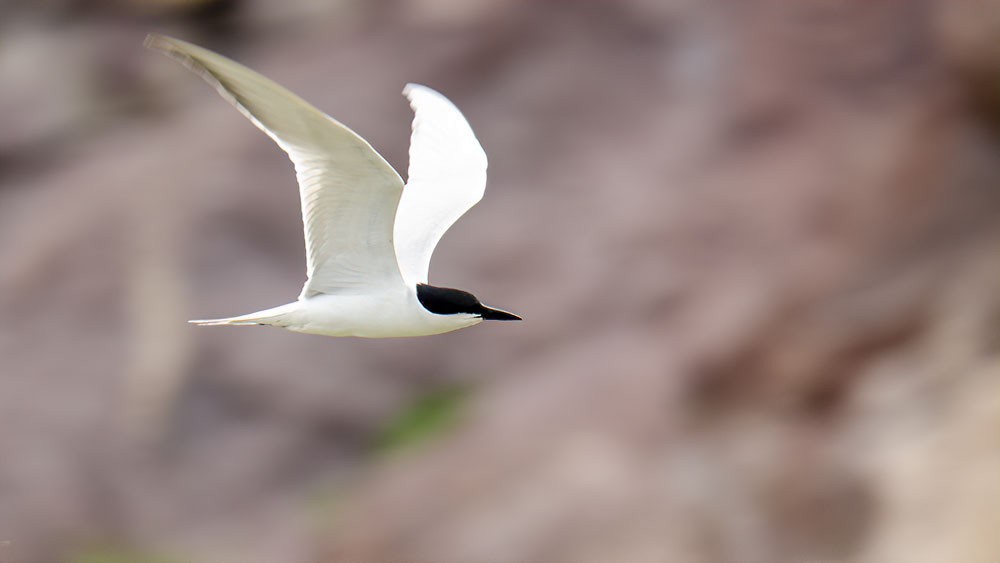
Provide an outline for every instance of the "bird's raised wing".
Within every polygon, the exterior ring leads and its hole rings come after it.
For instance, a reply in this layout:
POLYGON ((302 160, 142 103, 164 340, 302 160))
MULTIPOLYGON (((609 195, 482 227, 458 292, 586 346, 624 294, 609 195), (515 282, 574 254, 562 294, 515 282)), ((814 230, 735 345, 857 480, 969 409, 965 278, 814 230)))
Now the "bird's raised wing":
POLYGON ((400 269, 405 280, 410 283, 427 283, 429 265, 434 249, 442 236, 465 212, 482 199, 486 184, 487 157, 466 119, 448 99, 432 89, 416 84, 408 84, 403 91, 415 113, 413 124, 410 149, 409 176, 399 204, 395 228, 395 246, 400 269))
POLYGON ((276 83, 229 59, 207 50, 173 38, 151 35, 146 39, 146 46, 170 55, 204 79, 288 154, 295 167, 300 190, 304 226, 308 276, 301 297, 330 292, 362 290, 377 285, 402 283, 392 244, 394 220, 403 184, 397 172, 360 136, 276 83))

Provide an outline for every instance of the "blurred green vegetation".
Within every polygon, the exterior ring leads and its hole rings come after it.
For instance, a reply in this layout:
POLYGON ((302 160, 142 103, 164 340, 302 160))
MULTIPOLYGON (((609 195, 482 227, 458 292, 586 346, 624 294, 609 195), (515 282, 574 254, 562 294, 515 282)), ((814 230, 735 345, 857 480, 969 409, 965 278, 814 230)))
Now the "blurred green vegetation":
POLYGON ((375 441, 375 452, 381 455, 392 455, 411 450, 441 436, 454 427, 460 418, 462 409, 470 395, 470 390, 466 387, 455 385, 446 385, 435 388, 419 397, 392 417, 378 434, 375 441))
MULTIPOLYGON (((379 430, 373 441, 372 452, 376 459, 413 451, 445 435, 460 423, 461 415, 472 391, 466 386, 450 384, 436 386, 405 405, 379 430)), ((305 509, 317 527, 318 532, 327 532, 339 516, 339 511, 345 498, 349 496, 353 481, 338 481, 321 484, 308 497, 305 509)), ((98 560, 87 560, 73 563, 98 563, 98 560)), ((118 563, 119 560, 107 560, 100 563, 118 563)))

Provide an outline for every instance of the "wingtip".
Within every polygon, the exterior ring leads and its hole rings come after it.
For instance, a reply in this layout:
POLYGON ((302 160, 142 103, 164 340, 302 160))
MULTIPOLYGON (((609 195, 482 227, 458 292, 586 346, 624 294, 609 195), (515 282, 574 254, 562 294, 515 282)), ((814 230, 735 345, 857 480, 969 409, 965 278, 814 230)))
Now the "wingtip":
POLYGON ((164 52, 171 50, 171 45, 172 39, 166 36, 154 33, 150 33, 145 38, 143 42, 143 46, 148 49, 164 52))
POLYGON ((143 42, 144 47, 151 50, 156 51, 190 66, 194 65, 194 58, 195 54, 202 50, 200 47, 179 39, 172 37, 155 33, 151 33, 146 36, 143 42))
POLYGON ((412 100, 415 93, 424 92, 435 94, 441 96, 437 91, 425 85, 411 82, 405 85, 402 92, 405 97, 412 100))

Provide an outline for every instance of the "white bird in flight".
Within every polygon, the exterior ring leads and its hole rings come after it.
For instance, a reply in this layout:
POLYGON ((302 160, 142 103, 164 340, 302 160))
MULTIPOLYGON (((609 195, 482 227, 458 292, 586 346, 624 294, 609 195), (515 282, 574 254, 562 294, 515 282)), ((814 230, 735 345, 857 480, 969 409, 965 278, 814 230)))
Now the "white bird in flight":
POLYGON ((440 334, 491 320, 521 320, 517 315, 483 305, 473 294, 464 291, 428 285, 428 268, 434 248, 448 228, 484 196, 488 159, 464 116, 447 98, 427 87, 409 83, 403 91, 415 113, 411 135, 409 177, 405 186, 399 174, 359 135, 269 79, 223 56, 186 42, 158 35, 150 35, 144 44, 175 59, 200 76, 288 154, 295 168, 300 191, 307 260, 307 280, 297 301, 246 315, 220 319, 189 321, 199 325, 270 325, 301 333, 379 338, 440 334))

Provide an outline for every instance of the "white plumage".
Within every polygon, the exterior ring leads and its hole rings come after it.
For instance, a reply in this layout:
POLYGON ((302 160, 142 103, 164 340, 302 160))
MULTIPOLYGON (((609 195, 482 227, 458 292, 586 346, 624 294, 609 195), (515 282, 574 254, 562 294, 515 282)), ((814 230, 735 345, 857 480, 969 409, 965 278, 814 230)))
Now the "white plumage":
POLYGON ((429 263, 434 249, 445 232, 468 210, 482 199, 486 185, 487 157, 465 118, 449 100, 430 88, 409 83, 403 90, 415 114, 412 130, 409 158, 408 181, 400 199, 395 226, 395 246, 400 267, 406 281, 412 283, 427 283, 429 263))
POLYGON ((398 173, 362 137, 271 80, 227 58, 187 42, 152 34, 145 45, 171 56, 202 77, 291 157, 300 188, 307 262, 307 279, 297 302, 232 318, 190 322, 205 325, 267 324, 301 332, 339 336, 387 337, 437 334, 476 324, 484 319, 519 320, 517 316, 484 306, 467 292, 427 286, 429 264, 434 248, 451 225, 482 198, 485 190, 487 157, 464 116, 447 98, 425 86, 409 83, 403 91, 415 113, 411 138, 409 179, 405 186, 398 173))

